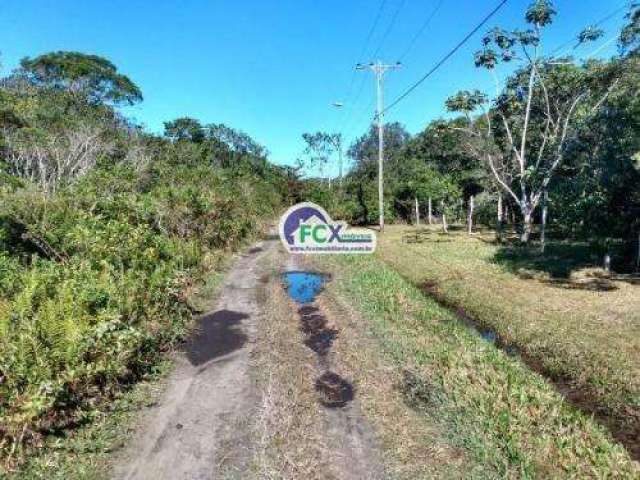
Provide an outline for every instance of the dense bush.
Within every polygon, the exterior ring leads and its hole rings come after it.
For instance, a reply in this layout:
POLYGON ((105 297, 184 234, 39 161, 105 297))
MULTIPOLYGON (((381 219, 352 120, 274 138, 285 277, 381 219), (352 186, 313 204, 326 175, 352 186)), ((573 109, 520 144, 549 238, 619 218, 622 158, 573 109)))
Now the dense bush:
MULTIPOLYGON (((90 419, 97 404, 150 370, 159 355, 185 334, 192 312, 187 299, 203 278, 228 252, 261 229, 262 222, 273 217, 288 193, 291 174, 267 162, 266 151, 247 135, 222 125, 213 125, 196 138, 179 137, 170 128, 164 137, 148 135, 117 113, 117 99, 139 100, 141 95, 133 83, 121 92, 120 76, 107 60, 74 52, 59 52, 29 61, 0 83, 0 457, 0 464, 16 460, 25 444, 37 444, 43 435, 90 419), (42 61, 57 64, 49 77, 33 66, 42 61), (107 79, 103 70, 88 68, 97 63, 109 66, 107 79)), ((201 128, 196 120, 182 119, 167 126, 187 124, 201 128)))
POLYGON ((215 252, 232 248, 259 229, 261 220, 273 216, 281 198, 275 187, 257 175, 235 175, 203 163, 196 167, 181 166, 166 161, 154 163, 140 174, 131 166, 119 165, 98 169, 74 184, 50 196, 31 188, 0 194, 0 406, 3 442, 9 442, 26 432, 26 439, 37 439, 39 432, 82 419, 93 402, 144 372, 158 354, 183 333, 190 315, 186 302, 188 288, 215 263, 215 252))

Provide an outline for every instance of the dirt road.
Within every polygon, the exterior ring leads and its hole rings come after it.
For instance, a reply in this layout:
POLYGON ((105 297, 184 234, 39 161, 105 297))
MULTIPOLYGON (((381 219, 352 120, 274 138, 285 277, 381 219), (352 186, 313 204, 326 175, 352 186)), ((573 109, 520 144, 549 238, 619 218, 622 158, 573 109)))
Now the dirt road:
POLYGON ((161 404, 149 413, 143 422, 144 427, 130 447, 126 457, 116 469, 115 479, 198 479, 219 478, 220 470, 243 471, 251 457, 251 442, 248 437, 248 428, 241 428, 250 418, 257 402, 249 374, 251 342, 261 315, 261 309, 255 294, 260 275, 258 258, 268 249, 276 248, 275 241, 261 242, 238 259, 226 278, 215 310, 202 317, 200 330, 177 358, 175 370, 168 380, 168 386, 161 404), (235 445, 232 457, 221 458, 220 452, 229 453, 228 445, 235 445))
MULTIPOLYGON (((159 405, 151 409, 141 421, 141 427, 114 470, 114 479, 178 479, 261 478, 266 475, 259 465, 264 463, 265 440, 274 436, 282 426, 281 418, 298 408, 320 414, 309 418, 318 434, 315 443, 334 447, 317 448, 333 458, 320 467, 312 468, 305 473, 305 478, 375 478, 371 471, 379 469, 367 441, 362 434, 371 430, 360 418, 353 419, 354 405, 344 412, 324 410, 313 398, 298 397, 297 386, 286 378, 286 370, 280 378, 286 399, 269 410, 270 418, 265 418, 264 405, 272 401, 273 385, 261 390, 258 378, 274 378, 272 371, 285 365, 292 349, 307 350, 301 341, 296 341, 299 329, 284 326, 285 321, 298 322, 296 308, 288 302, 281 290, 279 276, 283 268, 295 268, 295 263, 285 257, 276 240, 264 240, 238 258, 222 286, 215 309, 202 317, 198 332, 177 357, 175 370, 168 379, 166 391, 159 405), (278 337, 291 337, 293 346, 282 346, 268 330, 268 325, 289 329, 278 337), (274 357, 271 364, 254 363, 255 350, 267 351, 274 357), (280 298, 276 316, 270 303, 274 297, 280 298), (276 294, 265 295, 264 291, 268 283, 276 294), (350 446, 343 452, 335 452, 335 446, 350 446), (335 462, 336 454, 342 461, 335 462)), ((300 471, 286 466, 288 451, 271 460, 280 478, 296 478, 300 473, 288 475, 285 471, 300 471)), ((307 361, 309 368, 315 368, 312 355, 308 355, 303 361, 291 366, 289 372, 307 361)), ((298 389, 313 388, 313 382, 306 382, 298 389)), ((293 434, 288 426, 284 438, 293 434)), ((306 443, 315 442, 306 435, 306 443)), ((316 447, 299 445, 300 449, 316 447)))

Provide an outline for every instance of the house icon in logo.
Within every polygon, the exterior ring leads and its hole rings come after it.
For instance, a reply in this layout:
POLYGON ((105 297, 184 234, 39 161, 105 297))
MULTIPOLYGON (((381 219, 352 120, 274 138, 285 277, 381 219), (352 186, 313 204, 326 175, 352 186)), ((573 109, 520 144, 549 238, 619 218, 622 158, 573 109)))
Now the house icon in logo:
POLYGON ((289 253, 372 253, 375 249, 376 240, 374 231, 367 230, 360 232, 347 232, 348 226, 345 222, 334 222, 329 215, 322 207, 309 202, 305 202, 292 207, 280 218, 279 233, 283 244, 289 253))

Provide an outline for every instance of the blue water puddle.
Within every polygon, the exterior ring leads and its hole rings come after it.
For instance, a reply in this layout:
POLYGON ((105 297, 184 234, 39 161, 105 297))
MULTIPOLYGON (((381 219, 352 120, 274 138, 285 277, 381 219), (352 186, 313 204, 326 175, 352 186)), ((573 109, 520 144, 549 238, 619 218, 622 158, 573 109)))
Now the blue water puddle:
POLYGON ((320 273, 300 271, 292 271, 283 273, 283 279, 288 295, 295 301, 300 304, 305 304, 312 303, 316 297, 322 290, 326 281, 326 276, 320 273))

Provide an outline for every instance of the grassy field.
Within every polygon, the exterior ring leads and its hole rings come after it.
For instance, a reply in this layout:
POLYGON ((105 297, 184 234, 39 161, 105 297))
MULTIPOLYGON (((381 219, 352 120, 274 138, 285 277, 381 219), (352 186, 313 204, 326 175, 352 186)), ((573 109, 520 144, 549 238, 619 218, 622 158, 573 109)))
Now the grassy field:
MULTIPOLYGON (((394 388, 416 412, 438 422, 448 434, 451 442, 484 467, 483 474, 497 478, 636 478, 640 471, 625 449, 613 440, 607 429, 568 403, 544 377, 534 372, 516 356, 511 356, 473 331, 449 308, 443 306, 378 258, 338 256, 313 259, 316 267, 333 275, 326 295, 343 300, 367 320, 369 333, 377 343, 379 352, 389 359, 403 378, 394 388)), ((395 238, 398 243, 397 257, 415 265, 425 261, 399 242, 404 231, 392 229, 384 236, 380 250, 382 255, 396 244, 389 241, 395 238)))
POLYGON ((598 256, 590 257, 584 246, 563 243, 551 244, 544 256, 536 251, 502 245, 490 234, 477 234, 470 237, 464 232, 456 232, 446 235, 425 229, 418 232, 411 227, 390 227, 379 239, 378 257, 420 289, 497 339, 498 344, 510 351, 517 351, 531 367, 552 379, 571 403, 598 416, 637 460, 640 455, 640 280, 627 276, 604 277, 592 264, 598 261, 598 256))

